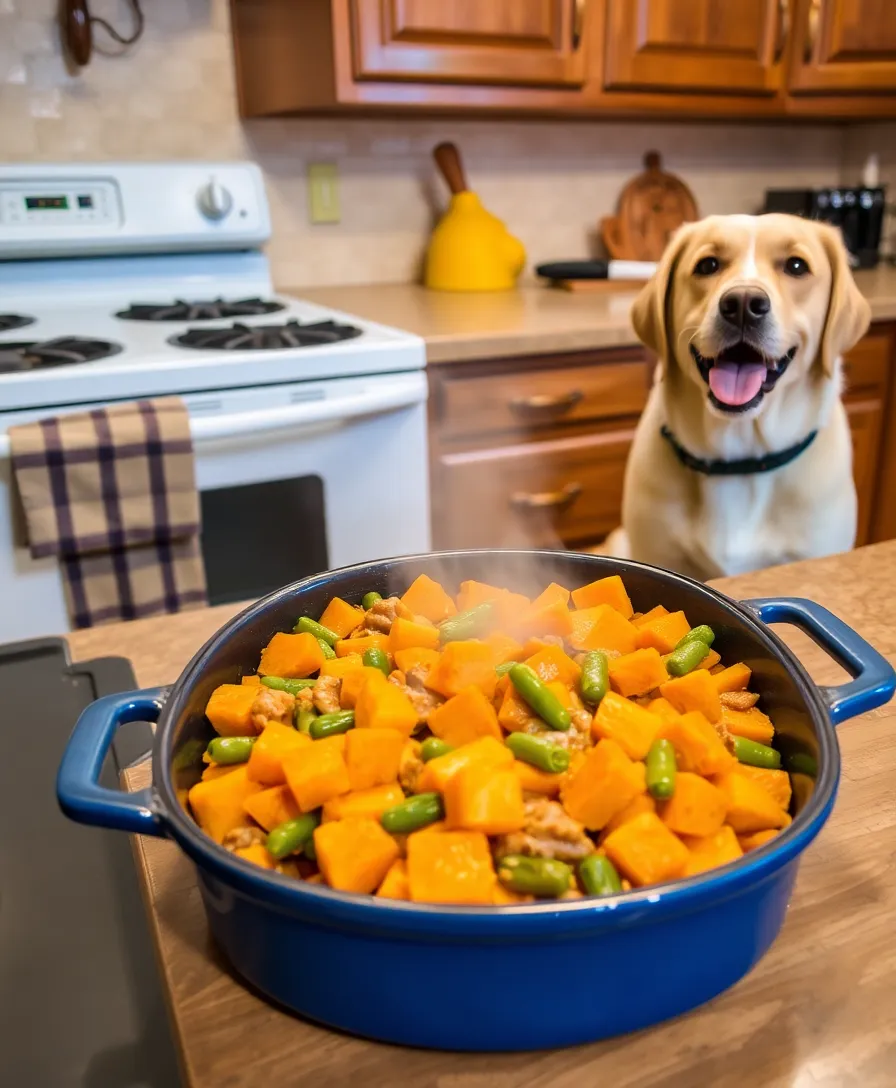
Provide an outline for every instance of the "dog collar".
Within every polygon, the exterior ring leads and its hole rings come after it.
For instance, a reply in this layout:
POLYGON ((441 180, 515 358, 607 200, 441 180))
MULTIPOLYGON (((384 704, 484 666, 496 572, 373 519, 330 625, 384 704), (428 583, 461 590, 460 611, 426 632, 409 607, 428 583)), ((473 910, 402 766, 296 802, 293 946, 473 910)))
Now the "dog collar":
POLYGON ((660 431, 663 438, 668 442, 680 463, 690 469, 708 476, 722 476, 751 475, 775 470, 792 462, 810 446, 819 432, 814 431, 798 443, 783 450, 758 457, 730 460, 698 458, 683 447, 677 440, 665 423, 660 431))

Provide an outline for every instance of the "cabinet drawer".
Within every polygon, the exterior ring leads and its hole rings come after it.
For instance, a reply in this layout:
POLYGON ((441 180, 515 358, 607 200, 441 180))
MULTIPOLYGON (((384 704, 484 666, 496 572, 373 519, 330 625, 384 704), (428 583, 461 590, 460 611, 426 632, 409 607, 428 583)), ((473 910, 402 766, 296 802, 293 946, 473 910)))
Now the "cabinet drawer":
POLYGON ((599 542, 619 524, 625 464, 635 428, 626 428, 578 437, 443 455, 438 462, 434 493, 436 543, 439 548, 535 546, 539 547, 585 545, 599 542))
POLYGON ((848 395, 854 391, 866 391, 876 388, 885 389, 887 380, 892 344, 890 336, 885 334, 872 334, 865 337, 848 352, 844 355, 843 368, 845 379, 845 393, 848 395))
POLYGON ((643 353, 633 352, 630 358, 584 364, 456 377, 446 373, 439 383, 437 398, 438 427, 441 437, 454 438, 490 432, 521 431, 529 433, 539 428, 639 414, 646 403, 650 371, 643 353))

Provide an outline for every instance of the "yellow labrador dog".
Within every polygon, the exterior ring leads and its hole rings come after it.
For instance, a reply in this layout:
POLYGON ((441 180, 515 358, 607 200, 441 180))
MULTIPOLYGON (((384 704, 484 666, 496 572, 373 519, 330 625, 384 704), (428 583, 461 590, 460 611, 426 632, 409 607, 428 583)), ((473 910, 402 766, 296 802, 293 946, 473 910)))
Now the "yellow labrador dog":
POLYGON ((839 232, 827 226, 785 215, 743 216, 713 216, 683 227, 672 239, 654 275, 633 304, 632 317, 637 336, 660 358, 657 376, 637 432, 625 474, 622 538, 608 542, 610 549, 705 580, 852 548, 856 529, 856 495, 853 482, 850 433, 841 399, 841 353, 855 344, 869 326, 870 310, 854 283, 839 232))

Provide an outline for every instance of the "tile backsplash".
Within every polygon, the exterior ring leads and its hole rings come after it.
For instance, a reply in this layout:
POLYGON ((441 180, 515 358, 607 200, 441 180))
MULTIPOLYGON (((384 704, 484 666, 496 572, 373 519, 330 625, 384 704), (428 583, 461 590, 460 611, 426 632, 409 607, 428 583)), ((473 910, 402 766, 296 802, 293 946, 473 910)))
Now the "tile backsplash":
MULTIPOLYGON (((454 139, 461 149, 469 177, 490 210, 502 217, 526 245, 530 262, 586 256, 594 251, 598 219, 612 212, 622 184, 637 171, 646 148, 660 150, 666 168, 681 175, 693 189, 702 213, 755 211, 768 186, 815 185, 850 180, 862 143, 843 128, 803 125, 656 124, 438 119, 302 119, 241 122, 237 114, 227 0, 143 0, 147 30, 138 44, 123 54, 96 29, 96 40, 105 51, 78 75, 66 70, 55 19, 57 0, 0 0, 0 161, 135 160, 253 158, 265 172, 275 228, 269 249, 278 285, 296 287, 350 283, 406 281, 417 277, 428 230, 446 195, 431 162, 431 149, 440 139, 454 139), (339 169, 341 223, 314 226, 309 223, 305 175, 308 162, 335 162, 339 169)), ((131 18, 128 0, 91 0, 91 9, 127 33, 131 18)))

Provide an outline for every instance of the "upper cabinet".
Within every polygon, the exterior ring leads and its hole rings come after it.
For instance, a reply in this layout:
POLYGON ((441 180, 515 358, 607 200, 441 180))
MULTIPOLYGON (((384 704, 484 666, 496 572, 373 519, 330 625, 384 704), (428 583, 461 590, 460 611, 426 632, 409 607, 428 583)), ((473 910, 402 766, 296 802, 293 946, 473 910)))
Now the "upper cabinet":
POLYGON ((648 116, 652 115, 741 118, 808 116, 823 118, 896 117, 896 0, 230 0, 241 111, 246 116, 367 110, 487 111, 522 114, 648 116))
POLYGON ((781 85, 781 62, 786 32, 786 5, 776 0, 607 0, 605 68, 604 86, 608 89, 686 91, 758 95, 776 95, 781 85))

